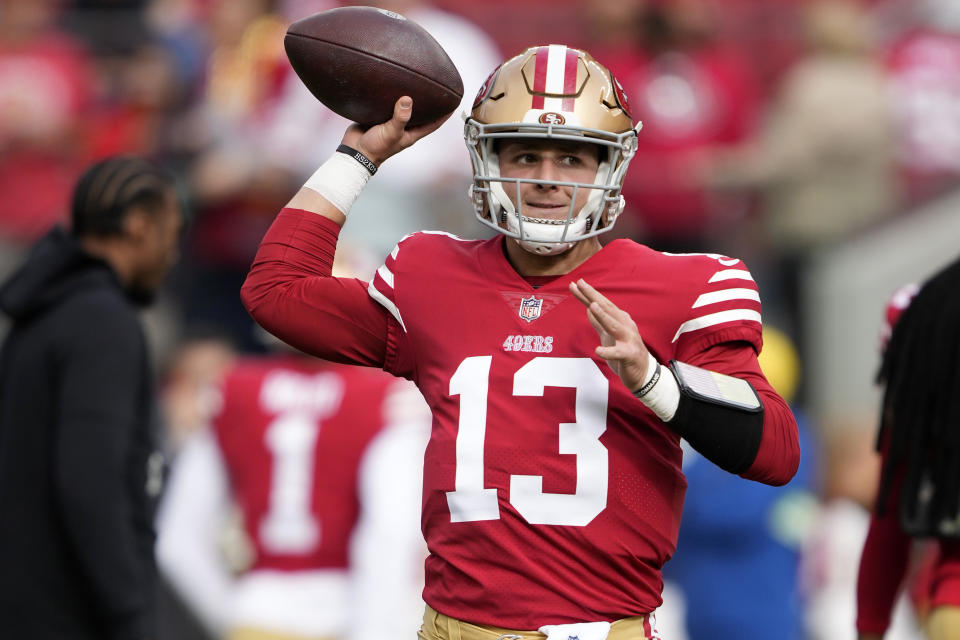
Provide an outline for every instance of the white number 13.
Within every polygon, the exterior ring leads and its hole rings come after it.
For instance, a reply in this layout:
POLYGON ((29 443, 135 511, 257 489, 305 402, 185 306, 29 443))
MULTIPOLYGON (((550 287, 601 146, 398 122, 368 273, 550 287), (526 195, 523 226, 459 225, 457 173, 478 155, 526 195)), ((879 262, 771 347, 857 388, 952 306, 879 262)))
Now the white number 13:
MULTIPOLYGON (((510 475, 510 503, 531 524, 586 526, 606 507, 608 484, 608 452, 599 439, 606 429, 608 381, 595 363, 587 358, 566 358, 536 357, 519 369, 514 376, 513 396, 542 396, 546 386, 575 388, 575 423, 559 423, 559 454, 576 454, 576 491, 572 494, 545 493, 542 488, 543 477, 535 475, 510 475)), ((455 490, 446 493, 452 522, 459 522, 500 519, 496 489, 484 488, 483 454, 486 425, 486 412, 492 356, 474 356, 464 359, 450 380, 450 395, 460 395, 460 413, 456 449, 455 490)))

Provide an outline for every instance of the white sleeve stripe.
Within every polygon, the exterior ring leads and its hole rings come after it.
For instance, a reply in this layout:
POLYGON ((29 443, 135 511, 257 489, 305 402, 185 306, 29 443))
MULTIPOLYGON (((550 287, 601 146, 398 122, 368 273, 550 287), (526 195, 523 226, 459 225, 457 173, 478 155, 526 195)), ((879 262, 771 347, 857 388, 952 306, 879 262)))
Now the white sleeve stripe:
POLYGON ((707 282, 710 283, 732 279, 739 279, 752 281, 754 280, 749 271, 738 269, 727 269, 715 272, 707 282))
POLYGON ((737 320, 751 320, 761 323, 761 316, 759 312, 753 310, 743 309, 733 309, 706 315, 686 321, 682 324, 671 342, 676 342, 681 334, 716 325, 737 320))
POLYGON ((453 240, 461 242, 471 242, 472 240, 463 238, 445 231, 429 230, 424 230, 416 233, 427 235, 440 235, 445 236, 453 240))
POLYGON ((700 295, 692 306, 693 309, 711 304, 733 300, 739 300, 744 299, 759 302, 760 300, 758 292, 754 289, 740 288, 727 289, 704 293, 700 295))
POLYGON ((396 245, 395 246, 391 252, 390 255, 394 260, 396 260, 399 252, 399 245, 400 244, 396 245))
POLYGON ((384 265, 382 265, 378 268, 377 273, 391 289, 394 287, 394 277, 391 271, 384 265))
POLYGON ((368 285, 368 293, 371 297, 385 308, 398 321, 405 332, 406 332, 406 328, 399 311, 398 307, 375 287, 372 280, 368 285))

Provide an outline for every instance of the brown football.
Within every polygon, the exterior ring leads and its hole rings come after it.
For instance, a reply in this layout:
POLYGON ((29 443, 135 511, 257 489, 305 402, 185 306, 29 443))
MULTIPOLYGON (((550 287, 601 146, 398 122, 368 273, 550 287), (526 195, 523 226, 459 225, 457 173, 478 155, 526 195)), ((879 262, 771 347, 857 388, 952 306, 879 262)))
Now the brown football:
POLYGON ((331 8, 295 22, 287 30, 284 42, 286 54, 297 75, 314 96, 334 112, 365 127, 391 119, 396 100, 405 94, 415 100, 409 127, 435 120, 452 112, 460 103, 463 93, 462 79, 448 55, 430 34, 418 24, 394 12, 366 6, 331 8))

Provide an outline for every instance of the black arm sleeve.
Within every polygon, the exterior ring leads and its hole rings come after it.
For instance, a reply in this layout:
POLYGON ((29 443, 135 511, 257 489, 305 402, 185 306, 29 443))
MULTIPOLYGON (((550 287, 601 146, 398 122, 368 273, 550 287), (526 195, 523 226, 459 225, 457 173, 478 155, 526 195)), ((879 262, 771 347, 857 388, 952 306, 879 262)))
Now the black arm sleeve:
POLYGON ((724 470, 737 474, 743 473, 753 464, 759 450, 763 433, 764 411, 749 412, 698 399, 681 391, 678 407, 674 416, 667 424, 703 456, 724 470))

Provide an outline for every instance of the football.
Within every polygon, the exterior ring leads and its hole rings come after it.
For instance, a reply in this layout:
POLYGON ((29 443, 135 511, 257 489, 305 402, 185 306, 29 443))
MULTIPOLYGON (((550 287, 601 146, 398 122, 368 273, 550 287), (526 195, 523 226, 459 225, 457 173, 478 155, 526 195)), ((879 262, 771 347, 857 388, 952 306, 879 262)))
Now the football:
POLYGON ((337 8, 317 13, 292 23, 287 30, 284 41, 286 54, 296 74, 315 97, 334 112, 363 126, 378 124, 391 119, 396 100, 405 94, 414 100, 412 117, 408 126, 415 126, 436 120, 452 112, 460 103, 463 93, 463 83, 458 71, 444 50, 430 34, 418 24, 394 12, 367 6, 337 8))

